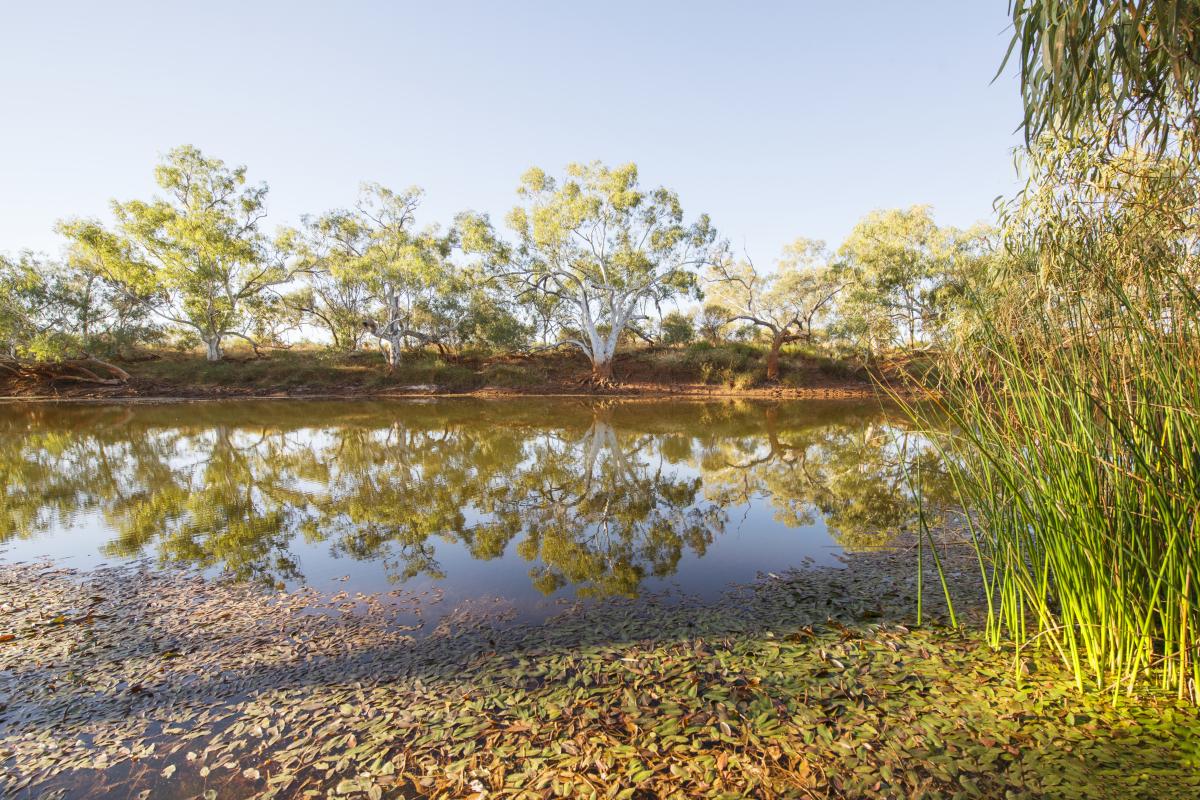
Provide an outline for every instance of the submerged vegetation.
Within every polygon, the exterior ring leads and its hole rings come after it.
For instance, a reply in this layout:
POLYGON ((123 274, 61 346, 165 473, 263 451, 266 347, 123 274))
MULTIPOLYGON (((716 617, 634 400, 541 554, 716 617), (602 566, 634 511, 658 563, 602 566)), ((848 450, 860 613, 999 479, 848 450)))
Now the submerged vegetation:
MULTIPOLYGON (((1200 790, 1200 719, 1164 698, 1124 706, 1074 693, 1063 670, 1030 662, 1020 683, 1012 679, 1010 653, 993 653, 976 635, 912 626, 915 578, 908 555, 876 552, 853 556, 845 569, 801 570, 735 588, 712 604, 663 597, 572 607, 544 625, 501 629, 481 618, 458 618, 418 641, 394 625, 387 597, 323 598, 308 592, 272 595, 175 574, 112 567, 79 575, 38 564, 7 568, 0 583, 0 602, 11 608, 12 640, 0 648, 10 710, 0 743, 6 758, 5 787, 13 797, 56 798, 86 793, 140 797, 623 797, 911 797, 1188 798, 1200 790)), ((968 553, 960 548, 945 566, 963 577, 957 599, 964 615, 979 606, 968 553)), ((945 618, 935 594, 927 609, 945 618)))

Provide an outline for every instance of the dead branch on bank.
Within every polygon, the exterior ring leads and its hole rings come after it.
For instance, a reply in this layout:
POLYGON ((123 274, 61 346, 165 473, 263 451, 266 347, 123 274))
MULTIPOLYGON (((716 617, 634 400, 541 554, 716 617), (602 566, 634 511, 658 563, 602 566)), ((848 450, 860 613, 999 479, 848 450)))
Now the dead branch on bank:
POLYGON ((19 378, 26 378, 49 382, 68 382, 115 386, 127 384, 131 378, 130 374, 113 364, 91 356, 84 356, 56 361, 23 361, 12 358, 0 358, 0 368, 19 378))

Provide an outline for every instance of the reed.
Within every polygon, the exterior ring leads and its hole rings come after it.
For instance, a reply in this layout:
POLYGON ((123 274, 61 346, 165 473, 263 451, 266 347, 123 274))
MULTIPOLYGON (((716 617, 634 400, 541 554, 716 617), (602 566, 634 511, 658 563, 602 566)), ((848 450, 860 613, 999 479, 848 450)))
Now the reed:
POLYGON ((1077 684, 1131 694, 1153 687, 1200 704, 1200 315, 1200 159, 1188 144, 1167 152, 1111 148, 1095 138, 1042 138, 1028 153, 1029 184, 1001 213, 1002 247, 965 293, 962 336, 946 358, 932 405, 908 405, 911 416, 930 425, 938 413, 950 422, 943 455, 974 542, 988 595, 988 636, 997 647, 1005 640, 1052 652, 1071 667, 1077 684))
MULTIPOLYGON (((977 354, 982 370, 945 384, 934 406, 952 422, 944 453, 964 509, 992 600, 987 627, 993 645, 1010 638, 1019 646, 1048 648, 1072 668, 1077 683, 1132 694, 1150 685, 1200 704, 1200 329, 1200 302, 1194 284, 1179 271, 1149 274, 1134 289, 1114 280, 1102 280, 1098 291, 1061 300, 1017 332, 985 324, 977 354)), ((916 418, 928 418, 928 407, 909 406, 916 418)))

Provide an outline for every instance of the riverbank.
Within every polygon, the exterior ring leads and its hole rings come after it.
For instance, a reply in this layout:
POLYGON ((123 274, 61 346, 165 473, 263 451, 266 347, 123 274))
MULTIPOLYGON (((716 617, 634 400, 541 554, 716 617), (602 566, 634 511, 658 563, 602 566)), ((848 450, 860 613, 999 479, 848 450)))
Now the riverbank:
POLYGON ((5 797, 435 797, 919 797, 1194 797, 1200 790, 1200 720, 1194 710, 1154 697, 1113 706, 1106 698, 1077 694, 1052 658, 1026 654, 1018 682, 1012 652, 990 652, 976 631, 981 602, 972 557, 965 547, 948 545, 944 554, 967 631, 946 629, 936 579, 926 574, 926 627, 915 626, 915 557, 905 549, 847 555, 845 568, 801 569, 736 587, 714 604, 671 595, 574 605, 543 625, 507 627, 502 619, 463 609, 426 631, 396 624, 396 608, 420 609, 420 597, 273 592, 130 565, 79 573, 44 563, 0 566, 0 680, 5 700, 0 722, 5 797))
POLYGON ((682 397, 847 398, 872 396, 876 390, 865 370, 847 362, 794 353, 783 356, 781 378, 772 382, 765 381, 765 353, 753 345, 693 346, 684 348, 650 347, 619 353, 615 366, 615 385, 599 389, 588 384, 590 368, 583 356, 560 350, 529 355, 490 356, 466 355, 450 360, 425 352, 410 354, 395 371, 389 371, 379 351, 339 354, 311 348, 272 351, 255 358, 251 352, 233 351, 225 361, 212 363, 193 353, 149 352, 131 360, 113 362, 130 376, 126 382, 107 384, 0 373, 0 397, 28 399, 310 397, 341 398, 416 396, 455 396, 589 395, 682 397))

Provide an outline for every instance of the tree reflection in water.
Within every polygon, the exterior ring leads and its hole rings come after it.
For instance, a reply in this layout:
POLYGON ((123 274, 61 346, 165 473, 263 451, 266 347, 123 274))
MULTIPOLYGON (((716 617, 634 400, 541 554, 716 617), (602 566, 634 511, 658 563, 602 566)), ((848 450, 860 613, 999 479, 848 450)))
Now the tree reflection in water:
MULTIPOLYGON (((110 539, 103 547, 107 556, 153 555, 162 565, 196 567, 273 585, 304 580, 294 551, 297 541, 326 544, 334 555, 382 562, 397 583, 419 575, 444 577, 437 546, 454 542, 480 561, 515 556, 529 563, 532 583, 545 594, 570 586, 579 596, 635 595, 646 578, 672 576, 687 553, 700 558, 730 524, 730 511, 761 499, 771 504, 777 522, 796 528, 822 521, 847 549, 877 546, 914 515, 905 479, 919 459, 926 477, 938 473, 929 443, 880 408, 829 402, 755 403, 690 403, 454 400, 431 403, 361 402, 235 402, 122 406, 9 406, 0 415, 0 539, 31 538, 97 516, 110 539)), ((935 500, 945 490, 933 481, 925 490, 935 500)))

